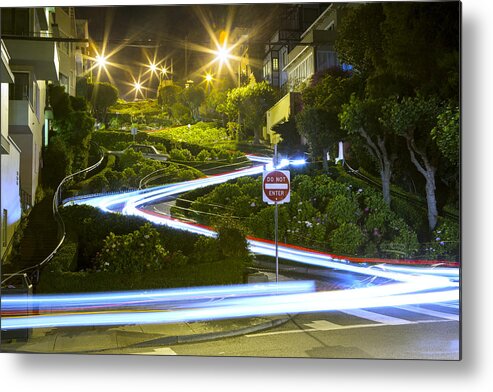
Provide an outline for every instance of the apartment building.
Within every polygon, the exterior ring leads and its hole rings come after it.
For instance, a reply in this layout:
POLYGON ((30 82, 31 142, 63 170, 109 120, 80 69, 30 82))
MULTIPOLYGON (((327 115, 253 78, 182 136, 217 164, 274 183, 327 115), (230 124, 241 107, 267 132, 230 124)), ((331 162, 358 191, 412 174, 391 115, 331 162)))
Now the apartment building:
POLYGON ((273 87, 282 88, 286 83, 288 79, 288 74, 284 69, 288 63, 288 53, 295 48, 300 41, 303 33, 320 15, 328 5, 326 4, 296 4, 285 9, 279 17, 279 27, 271 37, 265 46, 265 50, 263 64, 263 79, 269 82, 273 87))
POLYGON ((78 78, 84 76, 90 67, 88 58, 89 44, 88 21, 84 19, 76 19, 75 11, 75 7, 55 7, 53 15, 53 23, 52 28, 54 36, 60 38, 70 38, 75 40, 73 42, 65 41, 58 41, 57 46, 59 57, 59 84, 65 87, 65 91, 72 96, 76 96, 76 86, 78 78))
POLYGON ((0 200, 1 225, 0 230, 0 260, 7 253, 11 245, 13 236, 21 217, 20 182, 20 157, 21 151, 9 133, 9 84, 14 83, 14 76, 10 68, 10 56, 2 39, 0 41, 1 48, 0 81, 0 129, 1 127, 0 184, 1 187, 0 200))
POLYGON ((280 77, 279 82, 285 94, 266 114, 267 123, 263 133, 264 139, 272 141, 276 140, 273 128, 278 124, 288 120, 294 109, 294 102, 298 97, 298 93, 302 88, 304 84, 309 82, 311 77, 318 72, 339 65, 335 48, 335 43, 338 25, 344 13, 344 4, 330 3, 305 31, 301 35, 298 43, 289 51, 282 54, 279 61, 283 65, 279 67, 280 77))
POLYGON ((0 206, 2 223, 1 228, 1 258, 8 254, 14 231, 18 224, 23 210, 27 210, 34 205, 42 164, 42 149, 47 140, 47 125, 45 121, 46 91, 48 82, 59 82, 59 56, 56 42, 50 39, 53 35, 52 28, 55 10, 52 6, 41 8, 0 8, 1 18, 2 47, 1 112, 2 153, 1 158, 1 197, 0 206))

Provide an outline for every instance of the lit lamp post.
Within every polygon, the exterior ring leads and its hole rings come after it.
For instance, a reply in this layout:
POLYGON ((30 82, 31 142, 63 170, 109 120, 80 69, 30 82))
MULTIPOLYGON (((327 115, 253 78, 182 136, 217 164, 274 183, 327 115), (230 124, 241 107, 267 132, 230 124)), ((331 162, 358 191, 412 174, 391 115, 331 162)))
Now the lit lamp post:
POLYGON ((49 133, 52 119, 53 121, 54 119, 54 115, 53 110, 48 100, 48 103, 44 111, 45 124, 44 129, 44 147, 47 147, 49 138, 49 133))
POLYGON ((139 82, 135 82, 134 84, 134 88, 136 92, 136 96, 137 98, 137 94, 140 93, 142 94, 142 86, 139 82))
POLYGON ((94 60, 95 64, 95 66, 90 68, 90 75, 91 83, 93 83, 93 71, 96 66, 98 69, 98 73, 97 75, 99 80, 99 76, 102 68, 103 69, 107 67, 106 66, 108 63, 107 58, 103 55, 101 55, 97 54, 94 60))

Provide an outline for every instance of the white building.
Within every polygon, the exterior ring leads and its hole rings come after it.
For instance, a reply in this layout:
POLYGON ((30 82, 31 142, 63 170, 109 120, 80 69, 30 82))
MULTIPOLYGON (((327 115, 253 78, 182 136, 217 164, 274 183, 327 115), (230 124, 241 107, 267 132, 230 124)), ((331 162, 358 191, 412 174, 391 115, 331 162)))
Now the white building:
POLYGON ((46 89, 48 81, 59 82, 59 58, 55 41, 47 39, 51 36, 51 28, 53 21, 54 8, 45 7, 43 8, 1 8, 2 54, 1 104, 1 133, 2 137, 1 176, 1 191, 2 235, 1 254, 2 260, 9 251, 14 231, 20 220, 22 209, 28 209, 34 205, 42 163, 42 148, 47 137, 45 122, 46 89))
POLYGON ((286 94, 266 113, 267 123, 263 137, 268 140, 275 140, 273 128, 278 124, 288 120, 290 115, 297 114, 293 112, 294 104, 293 99, 297 99, 297 93, 302 89, 303 85, 309 82, 312 76, 316 73, 339 65, 335 48, 335 44, 337 28, 344 10, 344 6, 336 3, 331 3, 309 27, 302 33, 299 43, 287 53, 281 53, 281 60, 278 62, 284 65, 278 69, 287 75, 287 80, 281 80, 280 84, 285 86, 286 94))

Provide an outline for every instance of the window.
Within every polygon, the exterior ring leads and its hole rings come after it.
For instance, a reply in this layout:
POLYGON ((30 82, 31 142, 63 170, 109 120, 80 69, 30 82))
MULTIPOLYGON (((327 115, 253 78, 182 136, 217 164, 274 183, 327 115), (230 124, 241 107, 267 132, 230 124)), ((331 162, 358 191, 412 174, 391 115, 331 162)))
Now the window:
POLYGON ((2 246, 5 247, 7 246, 7 223, 8 213, 6 209, 3 209, 2 222, 2 246))
POLYGON ((24 36, 28 36, 30 33, 29 10, 28 8, 2 8, 1 17, 1 32, 4 34, 8 34, 24 36))
POLYGON ((274 58, 273 57, 272 62, 273 71, 278 71, 279 69, 279 60, 278 58, 274 58))
POLYGON ((326 69, 337 66, 337 60, 336 53, 331 51, 319 51, 317 54, 317 71, 325 70, 326 69))
POLYGON ((286 50, 282 52, 282 66, 283 68, 287 65, 288 61, 288 51, 286 50))
POLYGON ((30 100, 30 94, 29 73, 22 73, 14 72, 13 74, 15 79, 15 83, 9 85, 9 100, 30 100))

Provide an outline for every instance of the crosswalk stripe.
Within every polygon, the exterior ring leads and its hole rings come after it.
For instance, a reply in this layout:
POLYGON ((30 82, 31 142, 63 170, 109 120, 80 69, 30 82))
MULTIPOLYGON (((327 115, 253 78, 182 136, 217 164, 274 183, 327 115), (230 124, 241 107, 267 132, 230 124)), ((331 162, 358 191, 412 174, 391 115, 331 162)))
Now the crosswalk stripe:
POLYGON ((366 319, 380 323, 388 325, 400 325, 413 323, 411 321, 390 316, 365 310, 361 309, 348 309, 346 310, 341 310, 341 312, 358 317, 366 319))
POLYGON ((400 306, 397 308, 412 312, 430 316, 446 319, 457 321, 459 321, 459 315, 452 314, 423 308, 409 305, 403 305, 405 306, 400 306))
POLYGON ((166 347, 162 348, 157 348, 150 350, 152 351, 144 352, 137 353, 135 354, 142 355, 177 355, 177 353, 170 348, 169 347, 166 347))

